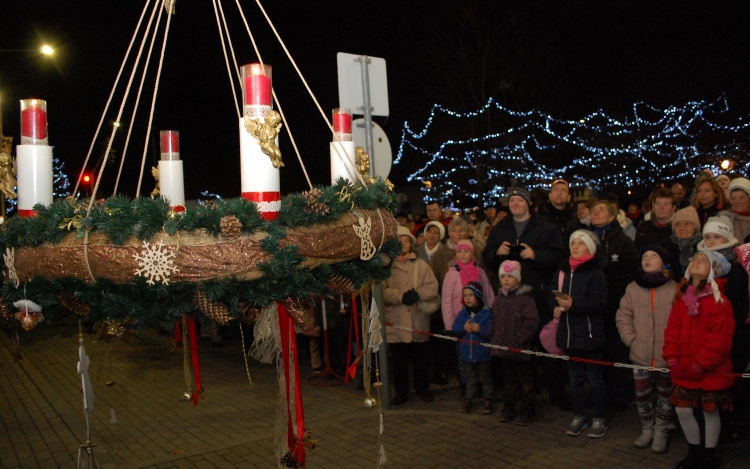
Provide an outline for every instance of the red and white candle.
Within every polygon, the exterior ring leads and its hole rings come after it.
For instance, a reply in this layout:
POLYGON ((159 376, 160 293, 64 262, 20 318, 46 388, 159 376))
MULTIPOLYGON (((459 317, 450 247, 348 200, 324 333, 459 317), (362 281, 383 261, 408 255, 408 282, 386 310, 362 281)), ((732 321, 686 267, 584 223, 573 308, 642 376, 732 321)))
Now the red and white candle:
POLYGON ((35 99, 21 100, 21 144, 17 146, 17 173, 18 215, 22 217, 31 217, 37 215, 34 206, 38 204, 49 206, 53 200, 53 180, 52 147, 48 145, 47 128, 47 112, 46 101, 35 99))
POLYGON ((252 63, 242 66, 241 71, 243 98, 243 112, 245 116, 253 118, 263 117, 268 112, 272 109, 272 67, 267 64, 252 63))
MULTIPOLYGON (((260 214, 264 219, 273 220, 277 218, 281 207, 280 192, 280 170, 274 167, 269 156, 263 153, 258 142, 245 128, 245 118, 252 119, 259 119, 263 123, 266 114, 272 110, 272 85, 271 66, 267 64, 252 63, 242 66, 241 71, 243 94, 243 106, 244 118, 239 118, 241 171, 241 193, 242 197, 256 203, 260 214)), ((278 147, 278 136, 275 143, 278 147)))
POLYGON ((333 140, 330 144, 331 184, 334 185, 336 180, 343 177, 353 184, 357 179, 357 174, 355 154, 355 147, 352 136, 352 117, 351 110, 347 108, 334 108, 332 116, 333 128, 333 140))
POLYGON ((161 157, 158 164, 160 195, 170 204, 170 208, 176 212, 183 212, 185 208, 184 181, 183 172, 183 163, 180 158, 179 145, 179 132, 174 130, 162 130, 160 133, 160 141, 161 157))

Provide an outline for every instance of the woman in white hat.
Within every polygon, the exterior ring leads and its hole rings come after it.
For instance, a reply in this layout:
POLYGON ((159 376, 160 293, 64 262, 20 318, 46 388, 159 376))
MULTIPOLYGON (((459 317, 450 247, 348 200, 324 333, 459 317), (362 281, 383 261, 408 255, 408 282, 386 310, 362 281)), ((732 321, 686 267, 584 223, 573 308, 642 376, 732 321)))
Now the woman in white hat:
POLYGON ((750 242, 750 180, 743 178, 737 178, 731 181, 727 190, 727 195, 731 208, 731 212, 733 220, 734 234, 742 244, 750 242))

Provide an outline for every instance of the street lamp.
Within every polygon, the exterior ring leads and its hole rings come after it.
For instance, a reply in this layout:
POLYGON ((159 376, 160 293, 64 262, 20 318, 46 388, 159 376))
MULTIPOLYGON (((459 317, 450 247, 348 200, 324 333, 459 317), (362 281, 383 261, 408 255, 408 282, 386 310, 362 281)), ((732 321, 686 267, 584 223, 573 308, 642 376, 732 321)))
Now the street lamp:
POLYGON ((50 46, 45 44, 40 48, 40 52, 45 55, 53 55, 54 51, 54 49, 50 46))
POLYGON ((55 50, 49 45, 45 44, 38 49, 0 49, 0 53, 28 52, 39 52, 43 55, 49 56, 53 55, 55 50))

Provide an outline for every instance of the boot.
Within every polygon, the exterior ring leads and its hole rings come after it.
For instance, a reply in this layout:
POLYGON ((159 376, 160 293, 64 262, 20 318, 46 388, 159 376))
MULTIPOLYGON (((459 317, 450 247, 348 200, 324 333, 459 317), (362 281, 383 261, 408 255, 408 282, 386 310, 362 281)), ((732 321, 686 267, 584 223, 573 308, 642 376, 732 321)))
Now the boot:
POLYGON ((716 469, 720 466, 721 462, 719 457, 716 452, 716 448, 703 448, 703 455, 701 469, 716 469))
POLYGON ((633 444, 637 448, 643 449, 648 447, 651 443, 654 438, 654 429, 655 423, 653 418, 647 420, 642 418, 642 431, 639 437, 635 440, 633 444))
POLYGON ((472 399, 465 399, 467 398, 463 399, 460 411, 467 414, 471 412, 472 403, 472 399))
POLYGON ((482 412, 482 414, 487 415, 491 415, 494 411, 494 406, 492 398, 485 397, 484 400, 484 404, 482 412))
POLYGON ((663 419, 657 417, 653 433, 653 440, 651 448, 652 452, 659 454, 667 452, 667 447, 669 435, 669 420, 663 419))
POLYGON ((689 444, 689 450, 688 455, 675 466, 675 469, 696 469, 701 468, 702 445, 698 444, 689 444))

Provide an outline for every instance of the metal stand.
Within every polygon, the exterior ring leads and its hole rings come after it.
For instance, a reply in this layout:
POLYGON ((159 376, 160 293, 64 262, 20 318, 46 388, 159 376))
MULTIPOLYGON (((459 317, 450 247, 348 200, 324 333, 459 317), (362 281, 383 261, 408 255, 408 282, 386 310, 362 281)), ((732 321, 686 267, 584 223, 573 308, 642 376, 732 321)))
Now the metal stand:
POLYGON ((366 150, 370 157, 370 176, 374 176, 374 156, 373 145, 372 126, 372 114, 373 108, 371 107, 370 96, 369 71, 368 64, 372 63, 368 56, 360 56, 357 60, 361 63, 362 77, 363 101, 364 106, 359 108, 364 111, 364 117, 366 150))
POLYGON ((345 378, 337 374, 332 368, 330 362, 329 339, 327 325, 327 313, 325 296, 323 296, 321 300, 323 329, 325 369, 320 375, 312 377, 307 380, 308 384, 315 386, 335 386, 343 384, 345 382, 345 378), (326 382, 326 378, 333 376, 335 379, 326 382))
MULTIPOLYGON (((85 391, 88 381, 88 375, 87 371, 88 365, 88 359, 85 355, 85 352, 81 352, 83 345, 83 338, 81 321, 79 319, 79 357, 81 360, 78 366, 78 370, 85 379, 83 384, 84 392, 84 413, 86 424, 86 443, 79 445, 77 464, 77 468, 82 469, 86 467, 90 469, 96 468, 99 469, 99 465, 96 460, 93 448, 99 445, 91 442, 89 415, 90 409, 93 409, 93 394, 89 396, 85 391), (85 457, 81 458, 84 451, 88 458, 88 464, 86 466, 85 457)), ((87 385, 90 387, 90 383, 87 385)))

